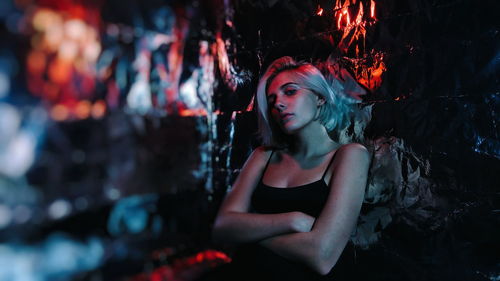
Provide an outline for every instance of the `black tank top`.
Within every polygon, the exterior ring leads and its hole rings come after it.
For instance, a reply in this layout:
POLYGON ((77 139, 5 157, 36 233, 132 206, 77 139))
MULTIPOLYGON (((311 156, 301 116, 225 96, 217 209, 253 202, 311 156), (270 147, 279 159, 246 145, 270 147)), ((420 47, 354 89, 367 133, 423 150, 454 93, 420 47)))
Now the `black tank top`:
POLYGON ((293 187, 281 188, 269 186, 263 183, 262 179, 274 152, 273 151, 267 162, 258 184, 253 193, 251 202, 254 211, 258 213, 268 214, 289 212, 294 211, 300 211, 314 217, 318 217, 328 197, 330 189, 324 179, 324 178, 334 159, 337 151, 335 151, 321 178, 315 182, 293 187))
MULTIPOLYGON (((346 280, 350 279, 354 259, 352 253, 353 249, 349 243, 333 270, 325 276, 321 276, 304 265, 284 258, 276 254, 272 251, 255 243, 240 245, 234 256, 233 263, 234 270, 238 273, 234 280, 247 280, 251 281, 274 280, 301 281, 346 280)), ((265 185, 262 180, 265 171, 272 157, 272 152, 265 167, 258 184, 255 189, 251 199, 252 211, 258 213, 269 214, 296 211, 300 211, 305 213, 314 217, 318 217, 325 204, 329 194, 330 189, 324 179, 326 173, 330 167, 337 152, 335 152, 320 180, 307 184, 294 187, 281 188, 265 185)))

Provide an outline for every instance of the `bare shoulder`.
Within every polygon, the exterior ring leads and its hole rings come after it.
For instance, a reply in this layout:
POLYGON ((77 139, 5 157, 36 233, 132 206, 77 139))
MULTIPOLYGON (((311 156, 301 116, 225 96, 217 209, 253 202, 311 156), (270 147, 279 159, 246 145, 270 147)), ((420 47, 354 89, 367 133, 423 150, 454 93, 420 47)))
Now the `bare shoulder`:
POLYGON ((363 145, 359 143, 351 143, 343 145, 338 149, 338 151, 339 155, 342 159, 355 161, 359 163, 364 163, 368 164, 370 161, 370 154, 367 148, 363 145))
POLYGON ((253 150, 250 156, 250 157, 257 158, 265 158, 267 159, 270 155, 272 151, 272 148, 264 146, 259 146, 253 150))
POLYGON ((253 153, 266 154, 268 154, 272 152, 272 148, 271 147, 263 146, 260 146, 256 147, 253 151, 253 153))
POLYGON ((249 165, 258 167, 267 162, 272 150, 271 148, 262 146, 259 146, 252 151, 245 164, 245 167, 249 165))

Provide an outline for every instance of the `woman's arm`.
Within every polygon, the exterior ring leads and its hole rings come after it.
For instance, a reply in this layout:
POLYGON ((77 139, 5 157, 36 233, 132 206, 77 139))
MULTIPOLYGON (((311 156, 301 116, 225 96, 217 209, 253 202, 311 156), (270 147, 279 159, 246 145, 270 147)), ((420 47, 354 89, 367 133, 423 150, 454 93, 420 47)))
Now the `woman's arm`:
POLYGON ((274 214, 259 214, 249 213, 250 200, 255 187, 260 179, 270 155, 270 151, 266 151, 262 146, 253 151, 249 158, 246 162, 232 188, 224 200, 220 208, 214 224, 213 233, 213 240, 227 242, 251 242, 260 240, 281 234, 310 231, 315 219, 301 212, 293 212, 274 214))
POLYGON ((263 240, 260 243, 278 254, 290 259, 305 263, 320 274, 327 274, 336 263, 344 248, 357 221, 363 200, 367 179, 370 158, 367 149, 359 144, 349 144, 340 148, 333 164, 332 178, 330 182, 331 190, 327 201, 320 215, 317 219, 312 230, 308 232, 280 235, 263 240))

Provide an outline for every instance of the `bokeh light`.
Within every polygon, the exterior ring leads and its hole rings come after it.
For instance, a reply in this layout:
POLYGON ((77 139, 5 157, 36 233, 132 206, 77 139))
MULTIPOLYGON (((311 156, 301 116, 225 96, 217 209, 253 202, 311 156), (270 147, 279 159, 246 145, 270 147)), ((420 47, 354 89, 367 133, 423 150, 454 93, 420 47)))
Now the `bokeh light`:
POLYGON ((91 110, 91 101, 94 97, 96 74, 96 64, 101 51, 99 33, 96 25, 83 20, 87 11, 78 5, 67 12, 46 7, 36 7, 31 14, 27 14, 26 20, 32 24, 33 32, 31 37, 32 49, 29 53, 26 60, 26 66, 28 70, 28 89, 35 95, 47 101, 48 109, 52 118, 57 121, 79 120, 89 118, 91 110))

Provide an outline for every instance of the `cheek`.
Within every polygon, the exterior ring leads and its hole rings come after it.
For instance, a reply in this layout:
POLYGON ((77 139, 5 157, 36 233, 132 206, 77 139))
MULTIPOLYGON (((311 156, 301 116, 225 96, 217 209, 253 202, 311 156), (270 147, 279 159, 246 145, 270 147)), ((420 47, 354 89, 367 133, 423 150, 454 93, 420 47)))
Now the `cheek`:
POLYGON ((301 109, 309 113, 314 114, 318 109, 316 102, 317 101, 313 98, 309 97, 305 99, 303 99, 301 105, 301 109))

